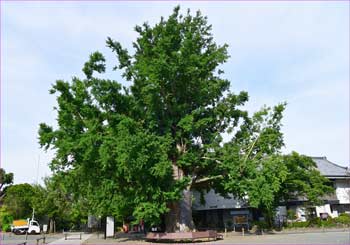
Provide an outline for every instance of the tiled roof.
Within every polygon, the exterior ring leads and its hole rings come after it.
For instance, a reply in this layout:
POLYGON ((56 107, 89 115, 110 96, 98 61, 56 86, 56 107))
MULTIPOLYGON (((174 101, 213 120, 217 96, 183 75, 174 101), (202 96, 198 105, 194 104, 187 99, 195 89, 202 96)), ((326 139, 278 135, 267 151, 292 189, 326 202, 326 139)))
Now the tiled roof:
POLYGON ((317 165, 318 170, 322 173, 321 174, 327 177, 350 177, 350 173, 348 168, 340 166, 336 164, 331 162, 325 157, 311 157, 313 160, 317 165))

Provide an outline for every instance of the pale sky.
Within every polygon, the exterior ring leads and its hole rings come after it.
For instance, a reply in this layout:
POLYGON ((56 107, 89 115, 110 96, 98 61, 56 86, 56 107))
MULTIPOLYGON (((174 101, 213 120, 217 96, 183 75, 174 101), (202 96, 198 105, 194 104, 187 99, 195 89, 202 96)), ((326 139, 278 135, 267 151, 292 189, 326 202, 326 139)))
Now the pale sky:
MULTIPOLYGON (((286 147, 282 151, 286 153, 294 151, 311 156, 325 156, 331 161, 343 166, 349 166, 349 2, 250 2, 179 2, 184 13, 188 7, 193 12, 199 9, 213 26, 214 39, 219 44, 229 43, 230 60, 221 68, 225 71, 224 77, 231 81, 231 90, 237 92, 244 90, 249 93, 250 101, 246 107, 252 113, 265 104, 272 106, 285 100, 288 104, 283 121, 286 147)), ((72 76, 82 76, 81 68, 90 54, 98 49, 108 58, 107 76, 127 85, 118 72, 112 72, 112 68, 116 63, 115 55, 105 46, 105 39, 109 36, 119 41, 131 51, 131 44, 137 36, 133 30, 134 26, 147 21, 151 24, 158 22, 161 16, 167 17, 178 3, 173 2, 7 2, 1 1, 1 166, 8 172, 14 172, 15 183, 33 183, 51 174, 48 165, 53 153, 46 153, 39 148, 37 131, 40 121, 56 126, 54 109, 55 103, 55 95, 50 95, 48 91, 57 79, 70 80, 72 76)))

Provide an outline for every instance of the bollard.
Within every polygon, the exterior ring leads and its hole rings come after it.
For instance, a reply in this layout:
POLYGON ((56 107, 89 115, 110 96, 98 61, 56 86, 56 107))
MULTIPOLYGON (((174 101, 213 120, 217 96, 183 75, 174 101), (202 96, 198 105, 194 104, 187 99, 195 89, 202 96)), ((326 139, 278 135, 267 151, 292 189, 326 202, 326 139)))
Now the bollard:
POLYGON ((242 236, 244 236, 244 227, 242 227, 242 236))
POLYGON ((225 226, 225 237, 227 237, 227 228, 225 226))
POLYGON ((28 233, 28 231, 26 231, 25 241, 27 241, 28 233))

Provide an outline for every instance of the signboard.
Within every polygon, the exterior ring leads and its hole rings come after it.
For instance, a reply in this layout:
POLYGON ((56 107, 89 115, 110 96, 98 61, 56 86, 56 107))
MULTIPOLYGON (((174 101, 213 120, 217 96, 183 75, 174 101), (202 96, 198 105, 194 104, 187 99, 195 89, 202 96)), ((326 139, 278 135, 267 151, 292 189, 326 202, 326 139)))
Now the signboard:
POLYGON ((320 217, 322 220, 326 220, 328 217, 328 213, 320 213, 320 217))
POLYGON ((47 233, 48 229, 47 230, 48 226, 49 225, 45 224, 43 226, 43 232, 46 233, 47 233))
POLYGON ((234 223, 237 224, 247 224, 248 222, 248 217, 246 215, 243 215, 239 216, 234 216, 234 223))
POLYGON ((109 216, 106 219, 106 237, 113 237, 114 235, 114 218, 109 216))

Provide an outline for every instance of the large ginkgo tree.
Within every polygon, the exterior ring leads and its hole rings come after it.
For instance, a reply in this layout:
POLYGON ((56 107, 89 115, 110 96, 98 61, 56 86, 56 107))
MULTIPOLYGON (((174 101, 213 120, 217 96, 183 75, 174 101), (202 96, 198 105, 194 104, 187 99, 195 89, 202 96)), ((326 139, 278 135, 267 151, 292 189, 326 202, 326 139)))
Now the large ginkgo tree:
POLYGON ((211 188, 222 194, 232 193, 243 198, 250 195, 253 206, 265 206, 270 210, 275 206, 283 182, 288 176, 288 169, 280 155, 280 150, 283 145, 283 136, 280 131, 282 114, 286 104, 281 104, 273 108, 265 108, 251 117, 241 108, 248 99, 247 92, 233 93, 230 89, 230 82, 223 77, 220 67, 229 57, 226 45, 215 44, 207 19, 199 11, 192 15, 189 11, 182 16, 177 6, 171 15, 152 26, 146 23, 134 28, 138 35, 132 50, 127 50, 117 41, 107 38, 107 46, 115 53, 118 62, 114 68, 122 71, 123 78, 131 84, 125 88, 115 80, 102 79, 97 73, 104 73, 106 69, 105 58, 100 52, 93 53, 83 67, 86 78, 74 77, 71 82, 58 80, 53 86, 51 93, 57 94, 57 129, 42 123, 39 130, 39 140, 42 147, 55 149, 55 157, 50 165, 54 173, 59 175, 71 193, 71 199, 84 204, 94 215, 112 215, 122 220, 132 216, 137 220, 143 219, 147 224, 156 224, 163 220, 168 231, 193 229, 192 212, 192 191, 195 189, 203 193, 211 188), (266 200, 256 193, 259 183, 265 186, 266 200), (226 143, 222 142, 224 133, 233 137, 226 143), (273 185, 265 185, 270 179, 273 185))

